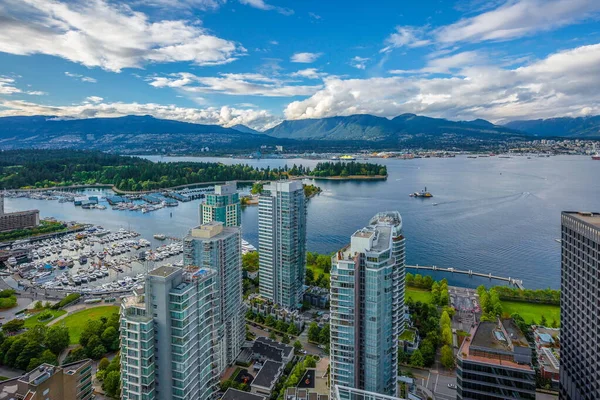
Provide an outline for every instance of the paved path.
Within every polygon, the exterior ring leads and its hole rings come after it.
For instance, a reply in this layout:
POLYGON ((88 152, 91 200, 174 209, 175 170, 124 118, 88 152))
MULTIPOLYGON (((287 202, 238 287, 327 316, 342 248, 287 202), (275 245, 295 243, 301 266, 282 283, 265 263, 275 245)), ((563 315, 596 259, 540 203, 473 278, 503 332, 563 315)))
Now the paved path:
POLYGON ((8 378, 12 378, 17 377, 22 375, 26 372, 24 371, 12 368, 5 366, 0 366, 0 375, 8 378))
POLYGON ((448 384, 452 384, 456 385, 456 374, 452 371, 443 370, 438 371, 434 370, 425 370, 402 367, 402 370, 409 370, 414 376, 417 384, 426 388, 434 394, 436 400, 451 400, 456 399, 456 390, 448 388, 448 384))

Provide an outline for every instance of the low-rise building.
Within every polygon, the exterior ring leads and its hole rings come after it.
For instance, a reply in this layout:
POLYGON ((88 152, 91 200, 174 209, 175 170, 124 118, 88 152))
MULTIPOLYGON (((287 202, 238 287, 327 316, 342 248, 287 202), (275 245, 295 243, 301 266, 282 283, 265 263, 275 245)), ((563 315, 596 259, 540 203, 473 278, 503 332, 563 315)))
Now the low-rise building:
POLYGON ((284 399, 287 400, 328 400, 328 394, 321 394, 317 393, 313 390, 309 389, 293 387, 291 387, 286 390, 286 393, 284 399))
POLYGON ((0 399, 50 400, 88 400, 92 398, 93 390, 91 376, 91 360, 87 359, 76 362, 63 365, 59 367, 48 364, 42 364, 37 368, 19 377, 0 382, 0 399))
POLYGON ((358 389, 348 387, 339 385, 334 385, 332 392, 332 400, 403 400, 401 398, 358 389))
POLYGON ((243 391, 231 388, 229 388, 221 398, 221 400, 266 400, 269 398, 264 396, 253 393, 243 391))
POLYGON ((551 385, 556 388, 559 384, 559 378, 560 366, 559 357, 560 329, 556 328, 550 328, 539 326, 535 326, 533 329, 533 333, 537 357, 540 373, 542 377, 551 381, 551 385))
POLYGON ((273 360, 267 360, 262 367, 250 385, 252 394, 253 393, 270 397, 272 390, 283 373, 285 364, 281 362, 271 361, 273 360))
POLYGON ((482 322, 471 331, 471 337, 464 340, 458 352, 457 385, 457 399, 487 399, 491 400, 522 399, 535 399, 535 372, 531 364, 532 354, 529 344, 523 334, 512 319, 497 320, 497 322, 482 322))
POLYGON ((329 289, 324 288, 316 286, 306 286, 303 297, 303 301, 309 304, 314 307, 322 308, 326 308, 329 302, 330 295, 329 294, 329 289))
POLYGON ((286 364, 292 360, 294 353, 294 347, 275 341, 265 337, 257 337, 252 346, 252 357, 256 360, 261 362, 269 360, 279 362, 286 364))

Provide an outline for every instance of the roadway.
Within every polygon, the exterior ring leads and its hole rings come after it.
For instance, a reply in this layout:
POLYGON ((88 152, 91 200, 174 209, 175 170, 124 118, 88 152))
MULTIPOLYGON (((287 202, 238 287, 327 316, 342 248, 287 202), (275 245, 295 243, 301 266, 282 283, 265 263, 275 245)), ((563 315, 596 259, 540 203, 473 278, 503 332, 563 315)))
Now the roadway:
POLYGON ((426 388, 434 394, 436 400, 455 400, 457 394, 456 389, 452 389, 448 387, 448 384, 456 385, 457 382, 455 373, 451 372, 441 372, 437 370, 425 370, 410 368, 403 368, 403 370, 409 370, 413 375, 417 384, 418 385, 426 388))

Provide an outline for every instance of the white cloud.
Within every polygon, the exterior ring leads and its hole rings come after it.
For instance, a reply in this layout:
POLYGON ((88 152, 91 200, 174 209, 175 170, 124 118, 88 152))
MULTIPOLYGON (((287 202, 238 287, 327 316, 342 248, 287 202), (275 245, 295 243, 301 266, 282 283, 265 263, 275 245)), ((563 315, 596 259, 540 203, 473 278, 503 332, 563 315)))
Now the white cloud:
POLYGON ((204 124, 216 124, 227 127, 238 124, 242 124, 258 130, 265 130, 279 123, 281 119, 275 117, 265 110, 247 109, 239 109, 225 106, 220 108, 212 107, 202 109, 179 107, 172 105, 162 105, 151 103, 115 103, 85 102, 79 105, 63 106, 48 106, 29 102, 0 100, 0 116, 29 115, 47 115, 73 118, 118 117, 128 115, 151 115, 157 118, 204 124))
POLYGON ((79 74, 72 73, 67 71, 65 74, 66 76, 81 80, 82 82, 93 83, 97 83, 97 80, 94 78, 86 76, 79 74))
POLYGON ((9 95, 17 93, 21 93, 21 90, 19 89, 14 86, 15 80, 12 78, 4 77, 0 76, 0 94, 9 95))
POLYGON ((290 15, 295 14, 293 10, 287 8, 275 6, 268 4, 263 0, 239 0, 240 3, 246 5, 259 9, 267 11, 270 10, 275 10, 281 14, 286 15, 290 15))
POLYGON ((281 97, 302 96, 311 95, 323 86, 290 85, 288 81, 268 77, 264 75, 255 73, 243 73, 239 74, 227 73, 222 74, 216 77, 208 77, 198 76, 186 72, 170 74, 167 76, 151 77, 148 79, 151 85, 158 88, 169 87, 178 89, 190 93, 216 93, 232 95, 246 95, 272 97, 281 97))
POLYGON ((396 48, 405 47, 413 48, 425 46, 432 42, 428 39, 424 38, 425 33, 423 28, 407 26, 396 26, 396 32, 392 33, 385 41, 386 47, 380 50, 380 52, 385 53, 390 51, 396 48))
POLYGON ((297 53, 293 54, 290 60, 291 62, 298 63, 312 63, 316 61, 322 54, 323 53, 321 53, 300 52, 302 53, 297 53))
POLYGON ((99 103, 103 101, 104 99, 102 97, 96 96, 88 96, 87 98, 86 96, 86 101, 93 103, 99 103))
POLYGON ((290 74, 291 77, 298 77, 312 79, 319 79, 327 75, 327 74, 318 71, 318 69, 314 68, 306 68, 308 69, 299 70, 295 72, 290 74))
POLYGON ((10 77, 0 76, 0 95, 24 94, 36 96, 47 95, 47 93, 42 91, 24 91, 20 89, 15 86, 15 79, 10 77))
POLYGON ((350 64, 352 67, 363 70, 366 69, 366 63, 371 59, 358 56, 356 56, 351 59, 350 64))
POLYGON ((212 10, 216 10, 222 5, 226 3, 226 0, 137 0, 136 3, 147 6, 160 8, 165 9, 172 11, 174 9, 189 9, 212 10))
POLYGON ((268 42, 272 45, 279 45, 279 42, 274 40, 272 40, 268 42))
POLYGON ((463 19, 455 23, 436 30, 435 39, 437 43, 478 42, 492 40, 508 40, 525 36, 536 32, 550 30, 587 19, 600 11, 600 0, 512 0, 495 9, 470 18, 463 19))
MULTIPOLYGON (((546 118, 561 115, 581 115, 600 108, 600 43, 559 52, 519 68, 505 69, 495 66, 470 66, 461 68, 455 75, 444 77, 410 76, 362 79, 325 78, 325 87, 306 100, 291 102, 284 111, 287 119, 317 118, 360 113, 367 113, 389 117, 408 112, 455 119, 485 118, 495 121, 525 118, 546 118)), ((453 65, 446 59, 446 64, 437 64, 441 68, 453 65)))
POLYGON ((2 21, 0 32, 0 51, 19 55, 42 54, 56 56, 90 67, 100 67, 106 70, 118 72, 124 68, 140 68, 150 62, 166 62, 187 61, 199 65, 217 65, 234 61, 238 55, 245 53, 245 49, 234 42, 218 38, 196 24, 180 20, 150 21, 146 14, 133 10, 127 5, 100 0, 89 1, 79 0, 63 3, 56 0, 5 0, 10 6, 3 9, 6 14, 2 21))

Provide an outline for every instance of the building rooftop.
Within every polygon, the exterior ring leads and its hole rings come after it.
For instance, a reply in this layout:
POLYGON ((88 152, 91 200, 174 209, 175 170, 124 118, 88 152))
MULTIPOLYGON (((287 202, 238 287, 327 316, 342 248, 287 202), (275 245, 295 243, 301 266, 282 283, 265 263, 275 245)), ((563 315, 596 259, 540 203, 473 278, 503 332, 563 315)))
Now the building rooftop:
POLYGON ((258 354, 266 359, 281 362, 289 355, 293 352, 293 347, 282 343, 277 342, 265 337, 258 337, 254 342, 252 348, 252 353, 258 354))
POLYGON ((238 390, 237 389, 229 388, 220 400, 266 400, 266 397, 260 395, 247 392, 238 390))
POLYGON ((163 277, 167 277, 175 273, 180 270, 182 268, 165 265, 162 266, 158 267, 148 273, 149 276, 163 277))
POLYGON ((264 388, 271 389, 274 385, 282 372, 283 367, 283 363, 270 360, 267 360, 262 367, 252 382, 251 386, 260 386, 264 388))
POLYGON ((489 364, 501 365, 507 367, 515 368, 533 371, 531 364, 531 350, 527 341, 522 333, 510 318, 496 322, 480 322, 479 325, 472 329, 471 336, 464 341, 459 351, 459 355, 462 359, 489 364))
POLYGON ((571 217, 596 227, 600 228, 600 213, 592 212, 586 212, 578 211, 580 212, 570 211, 566 211, 562 213, 571 217))

